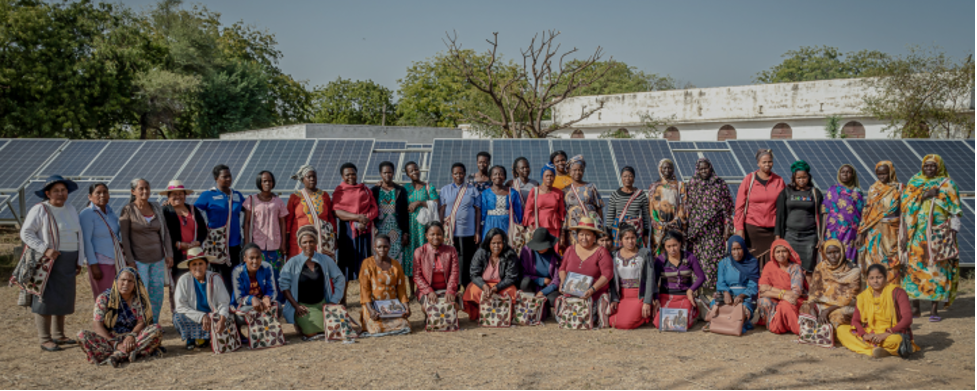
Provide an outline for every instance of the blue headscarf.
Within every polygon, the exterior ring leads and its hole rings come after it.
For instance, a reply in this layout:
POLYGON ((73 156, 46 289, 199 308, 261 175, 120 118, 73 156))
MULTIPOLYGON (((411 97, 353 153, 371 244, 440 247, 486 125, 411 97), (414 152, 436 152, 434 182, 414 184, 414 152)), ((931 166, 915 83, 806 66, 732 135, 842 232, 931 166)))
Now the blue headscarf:
POLYGON ((542 180, 543 175, 548 171, 554 172, 553 173, 555 177, 557 174, 554 163, 548 163, 542 167, 540 175, 542 180))
POLYGON ((760 276, 759 260, 750 253, 744 238, 737 235, 735 235, 729 238, 727 245, 727 255, 730 260, 733 267, 739 271, 739 281, 737 285, 746 286, 748 281, 752 280, 753 282, 758 283, 760 276), (731 252, 733 243, 738 243, 744 251, 744 256, 743 260, 739 262, 732 258, 731 252))

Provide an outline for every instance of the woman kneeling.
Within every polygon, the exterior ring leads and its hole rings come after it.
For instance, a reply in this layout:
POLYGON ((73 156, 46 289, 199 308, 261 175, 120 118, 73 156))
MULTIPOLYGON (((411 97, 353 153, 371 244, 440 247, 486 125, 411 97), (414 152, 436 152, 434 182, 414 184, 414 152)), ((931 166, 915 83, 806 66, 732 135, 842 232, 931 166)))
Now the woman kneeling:
POLYGON ((138 358, 154 354, 160 351, 161 334, 160 327, 152 322, 152 312, 148 294, 135 269, 125 266, 117 275, 111 289, 100 294, 96 300, 94 312, 93 331, 82 330, 78 335, 82 350, 86 353, 88 361, 95 364, 109 363, 116 367, 125 360, 133 362, 138 358))
POLYGON ((361 311, 361 321, 365 326, 369 336, 374 337, 389 335, 410 333, 410 325, 408 321, 411 314, 409 305, 408 280, 400 263, 393 260, 389 255, 392 243, 389 237, 384 234, 379 234, 374 239, 374 256, 367 258, 362 262, 359 276, 361 311), (401 317, 382 316, 377 301, 395 301, 400 303, 405 311, 401 317))
POLYGON ((611 307, 610 325, 619 329, 633 329, 649 322, 653 311, 653 306, 657 285, 653 258, 648 248, 638 248, 638 238, 635 228, 623 223, 619 231, 619 239, 623 247, 614 254, 614 278, 610 287, 611 307))
MULTIPOLYGON (((851 324, 837 327, 837 337, 840 343, 854 352, 879 358, 891 355, 898 355, 905 334, 912 340, 911 324, 913 319, 909 299, 905 290, 887 281, 887 270, 883 264, 873 264, 868 269, 867 280, 869 287, 857 296, 857 302, 851 324)), ((912 352, 920 351, 919 347, 911 340, 912 352)))
POLYGON ((324 332, 323 305, 328 304, 339 304, 345 291, 346 280, 336 263, 329 256, 316 252, 318 232, 314 226, 308 225, 300 228, 296 235, 302 253, 288 260, 281 272, 279 285, 286 299, 283 315, 288 323, 294 324, 298 332, 302 334, 304 342, 313 339, 324 332))
POLYGON ((466 287, 463 298, 464 309, 471 321, 478 322, 480 313, 480 303, 495 294, 506 296, 511 300, 515 298, 517 293, 516 284, 520 280, 519 260, 516 254, 508 245, 506 232, 499 228, 492 228, 486 235, 478 251, 474 254, 469 272, 472 282, 466 287))
POLYGON ((214 257, 206 256, 201 248, 193 248, 187 251, 187 259, 177 266, 181 269, 189 269, 190 272, 180 277, 175 292, 176 312, 173 316, 173 323, 181 335, 182 339, 186 341, 186 349, 191 350, 204 346, 209 342, 211 327, 217 327, 219 331, 224 329, 229 317, 230 297, 226 289, 220 274, 207 270, 208 264, 214 257), (213 315, 219 316, 215 326, 207 319, 213 315))

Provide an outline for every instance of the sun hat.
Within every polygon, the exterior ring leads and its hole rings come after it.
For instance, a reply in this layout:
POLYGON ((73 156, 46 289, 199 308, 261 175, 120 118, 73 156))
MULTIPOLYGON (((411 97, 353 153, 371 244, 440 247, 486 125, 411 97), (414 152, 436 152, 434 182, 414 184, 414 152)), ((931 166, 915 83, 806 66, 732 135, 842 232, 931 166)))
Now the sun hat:
POLYGON ((576 226, 569 227, 572 230, 589 230, 599 234, 603 232, 600 228, 598 228, 595 221, 590 217, 585 217, 581 218, 576 226))
POLYGON ((185 188, 183 182, 179 180, 170 180, 165 190, 159 191, 160 195, 168 197, 169 193, 176 191, 184 191, 188 195, 193 193, 193 190, 185 188))
POLYGON ((35 192, 38 197, 42 199, 47 199, 45 192, 49 190, 54 184, 61 183, 65 185, 67 189, 69 194, 77 190, 78 186, 75 182, 67 179, 59 175, 51 175, 45 180, 44 185, 42 189, 35 192))
POLYGON ((191 261, 199 259, 204 259, 209 263, 214 261, 216 257, 207 255, 201 247, 195 247, 187 250, 187 259, 181 262, 177 266, 177 268, 182 269, 188 269, 191 261))

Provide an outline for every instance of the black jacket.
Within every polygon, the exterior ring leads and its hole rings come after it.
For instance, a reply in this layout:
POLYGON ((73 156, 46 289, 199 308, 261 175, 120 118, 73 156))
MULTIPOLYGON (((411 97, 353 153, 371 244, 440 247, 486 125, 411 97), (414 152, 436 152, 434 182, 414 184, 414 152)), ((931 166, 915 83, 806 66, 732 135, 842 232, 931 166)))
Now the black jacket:
MULTIPOLYGON (((163 208, 164 219, 173 245, 172 252, 174 260, 174 266, 185 260, 183 252, 176 247, 177 242, 181 242, 182 237, 180 220, 173 206, 168 205, 163 208)), ((207 223, 200 210, 187 203, 187 207, 192 209, 196 225, 196 234, 195 240, 202 243, 206 240, 208 233, 207 223)))
MULTIPOLYGON (((655 297, 657 297, 658 285, 658 281, 657 274, 655 270, 655 258, 648 248, 640 248, 636 256, 644 257, 644 266, 641 272, 639 290, 639 299, 648 304, 652 304, 655 297)), ((622 296, 621 291, 621 282, 615 266, 614 275, 609 290, 611 302, 619 302, 622 296)), ((613 256, 617 257, 617 251, 613 256)))
MULTIPOLYGON (((394 184, 395 200, 395 207, 396 219, 398 227, 402 232, 404 236, 410 235, 410 227, 409 222, 410 214, 408 210, 408 197, 406 189, 402 186, 394 184)), ((379 209, 381 186, 376 185, 371 188, 371 191, 379 209)), ((374 224, 379 226, 380 220, 379 213, 378 218, 374 220, 374 224)))
MULTIPOLYGON (((511 249, 502 254, 499 265, 500 281, 496 286, 496 290, 500 291, 516 284, 521 280, 521 261, 511 249)), ((484 290, 486 289, 486 284, 482 276, 489 263, 491 256, 490 252, 480 248, 474 255, 471 262, 470 271, 471 280, 475 285, 484 290)))

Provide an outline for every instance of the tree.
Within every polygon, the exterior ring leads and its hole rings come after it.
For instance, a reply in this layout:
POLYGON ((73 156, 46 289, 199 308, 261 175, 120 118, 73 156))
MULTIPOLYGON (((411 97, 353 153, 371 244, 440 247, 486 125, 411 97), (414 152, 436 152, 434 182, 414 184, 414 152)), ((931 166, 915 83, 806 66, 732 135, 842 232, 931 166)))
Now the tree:
MULTIPOLYGON (((605 95, 640 92, 662 91, 675 89, 677 82, 669 76, 662 76, 646 73, 624 63, 615 61, 595 62, 589 66, 581 73, 581 77, 585 79, 606 68, 607 70, 603 77, 597 78, 593 84, 579 88, 573 91, 571 96, 605 95)), ((579 65, 581 60, 572 60, 566 65, 572 67, 579 65)), ((566 88, 562 84, 559 88, 566 88)))
POLYGON ((213 72, 204 78, 197 98, 195 110, 197 115, 195 126, 197 136, 205 138, 216 138, 221 133, 263 127, 272 122, 273 106, 268 104, 271 99, 267 76, 259 64, 236 61, 229 64, 219 71, 213 72))
POLYGON ((485 41, 489 44, 489 61, 484 66, 470 61, 465 55, 456 35, 447 37, 448 55, 452 58, 451 65, 464 76, 467 82, 489 97, 495 107, 494 112, 479 110, 472 114, 475 123, 497 128, 500 136, 512 138, 543 138, 558 130, 568 128, 592 115, 603 107, 603 100, 574 119, 563 123, 552 122, 544 127, 542 123, 549 114, 551 108, 571 96, 578 89, 590 86, 605 75, 614 63, 611 58, 603 67, 591 72, 585 71, 603 58, 603 49, 599 47, 589 56, 572 64, 566 58, 577 52, 576 47, 560 54, 560 45, 553 42, 560 32, 551 30, 534 36, 527 49, 521 51, 523 66, 516 74, 508 74, 503 63, 499 63, 498 44, 498 33, 493 33, 493 39, 485 41))
POLYGON ((340 78, 324 86, 318 88, 314 91, 313 110, 312 122, 319 123, 350 124, 364 124, 379 125, 383 123, 396 123, 396 106, 393 102, 393 92, 371 80, 361 81, 355 81, 340 78))
POLYGON ((827 116, 826 119, 825 128, 824 128, 826 136, 831 139, 845 138, 848 136, 842 132, 842 128, 841 123, 842 117, 838 115, 827 116))
POLYGON ((962 61, 951 58, 939 49, 922 50, 917 47, 910 47, 909 53, 890 62, 885 71, 885 77, 866 79, 865 84, 876 92, 864 98, 864 112, 887 123, 886 128, 894 136, 904 138, 969 138, 974 136, 975 125, 973 116, 963 112, 973 110, 973 93, 975 86, 975 66, 972 54, 962 61))
POLYGON ((892 57, 882 52, 865 50, 843 54, 837 48, 827 46, 813 47, 803 46, 797 50, 791 50, 782 55, 784 59, 782 63, 774 66, 767 70, 757 73, 754 78, 755 83, 765 84, 863 77, 878 76, 883 72, 892 57))

